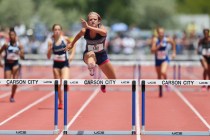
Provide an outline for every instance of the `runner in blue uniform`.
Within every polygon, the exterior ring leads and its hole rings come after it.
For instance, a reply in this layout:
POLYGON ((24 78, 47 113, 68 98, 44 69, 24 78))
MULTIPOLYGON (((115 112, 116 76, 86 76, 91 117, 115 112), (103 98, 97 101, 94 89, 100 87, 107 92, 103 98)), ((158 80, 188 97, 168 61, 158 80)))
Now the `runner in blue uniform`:
POLYGON ((172 59, 175 58, 176 54, 176 50, 175 43, 170 37, 166 37, 164 34, 164 29, 162 28, 157 28, 157 32, 158 36, 153 38, 152 43, 151 52, 155 54, 155 62, 156 70, 158 78, 159 79, 167 79, 167 71, 169 60, 168 52, 167 47, 169 43, 171 44, 173 52, 172 53, 172 59))
MULTIPOLYGON (((79 33, 76 36, 72 42, 66 49, 67 50, 71 49, 77 41, 79 39, 80 39, 83 35, 86 41, 86 50, 84 51, 83 58, 84 61, 87 65, 90 72, 91 77, 92 76, 94 75, 94 71, 96 64, 97 64, 108 79, 116 79, 116 76, 112 65, 107 55, 107 53, 105 49, 105 42, 107 34, 107 30, 105 28, 101 23, 101 17, 98 13, 94 12, 90 12, 88 15, 87 22, 83 19, 81 19, 81 22, 83 27, 79 33)), ((106 90, 105 85, 101 85, 101 90, 102 92, 106 92, 106 90)))
MULTIPOLYGON (((209 29, 204 29, 203 32, 204 37, 199 40, 198 45, 198 53, 200 56, 200 61, 203 68, 203 79, 206 80, 208 76, 209 80, 210 78, 210 44, 209 29)), ((206 91, 206 86, 202 86, 202 90, 205 91, 206 91)))
MULTIPOLYGON (((9 42, 6 43, 2 46, 0 50, 0 54, 4 51, 5 51, 4 64, 4 78, 7 79, 18 79, 19 75, 20 64, 19 63, 19 58, 24 59, 24 51, 23 47, 18 41, 14 28, 11 28, 9 34, 9 42)), ((12 89, 10 98, 10 102, 15 102, 15 101, 14 97, 16 92, 17 86, 18 85, 12 85, 12 89)))
MULTIPOLYGON (((52 54, 53 54, 53 70, 54 78, 57 79, 68 79, 69 77, 69 64, 70 62, 73 58, 75 53, 75 49, 72 49, 70 57, 68 53, 68 52, 65 51, 66 46, 69 44, 70 44, 70 39, 66 36, 62 35, 62 29, 61 25, 57 24, 54 24, 52 28, 53 34, 53 35, 49 41, 48 44, 48 50, 47 55, 48 59, 50 59, 52 54)), ((63 104, 61 88, 61 83, 58 89, 59 104, 58 108, 61 109, 63 108, 63 104)))

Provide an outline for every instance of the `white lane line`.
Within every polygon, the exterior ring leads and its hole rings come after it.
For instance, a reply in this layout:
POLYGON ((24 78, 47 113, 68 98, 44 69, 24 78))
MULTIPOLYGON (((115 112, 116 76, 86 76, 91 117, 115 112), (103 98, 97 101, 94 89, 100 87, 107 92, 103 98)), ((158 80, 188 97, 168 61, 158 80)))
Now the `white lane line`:
MULTIPOLYGON (((32 107, 45 100, 50 97, 54 95, 54 91, 51 92, 41 98, 37 100, 31 104, 30 104, 24 108, 13 115, 0 123, 0 126, 6 123, 16 117, 22 113, 26 111, 32 107)), ((84 77, 85 74, 80 74, 82 75, 78 76, 80 78, 84 77)), ((26 87, 26 88, 30 88, 31 86, 30 87, 26 87)))
MULTIPOLYGON (((26 86, 18 87, 16 91, 17 92, 28 89, 37 85, 31 85, 27 86, 29 85, 26 86)), ((11 89, 10 91, 3 93, 0 95, 0 98, 3 98, 8 96, 11 95, 11 89)), ((38 75, 36 74, 27 74, 26 78, 28 75, 31 76, 38 75)), ((45 78, 47 77, 42 77, 42 79, 45 78)), ((13 87, 9 86, 10 87, 12 88, 13 87)), ((25 76, 25 75, 24 74, 24 76, 25 76)), ((5 84, 5 86, 6 86, 6 85, 5 84)))
POLYGON ((139 95, 140 94, 139 91, 139 85, 137 84, 136 100, 136 138, 137 140, 141 140, 140 130, 141 132, 140 125, 140 107, 139 109, 140 105, 139 100, 140 100, 139 95))
MULTIPOLYGON (((139 80, 136 85, 137 85, 136 88, 136 92, 137 90, 136 95, 136 115, 135 113, 136 117, 136 140, 141 140, 141 136, 140 134, 141 130, 140 125, 141 127, 140 122, 140 102, 139 104, 140 99, 139 96, 140 98, 139 94, 140 96, 139 89, 139 84, 140 78, 139 80)), ((134 75, 134 79, 138 79, 141 73, 139 69, 138 68, 138 64, 135 65, 134 75)))
POLYGON ((183 97, 185 96, 183 95, 182 94, 176 87, 172 86, 169 86, 173 89, 172 90, 176 91, 175 92, 183 101, 197 116, 205 125, 208 129, 210 129, 210 125, 208 123, 202 116, 195 108, 187 99, 188 98, 183 97))
POLYGON ((0 123, 0 127, 1 126, 6 123, 12 119, 16 117, 22 113, 26 111, 36 105, 50 97, 54 95, 54 91, 52 92, 51 92, 46 95, 38 100, 37 100, 34 102, 30 104, 16 113, 5 120, 0 123))
MULTIPOLYGON (((68 124, 67 127, 68 130, 70 126, 74 123, 77 118, 88 105, 94 98, 98 93, 100 90, 99 86, 95 91, 94 89, 94 91, 91 95, 82 106, 74 116, 68 124)), ((56 140, 60 140, 62 138, 63 134, 62 132, 63 130, 61 132, 56 139, 56 140)))
MULTIPOLYGON (((208 129, 210 129, 210 125, 208 123, 202 116, 195 108, 187 99, 176 87, 172 86, 172 87, 177 95, 185 102, 188 106, 198 117, 205 125, 208 129)), ((191 75, 187 74, 184 73, 185 76, 190 78, 193 79, 198 79, 198 77, 196 75, 190 74, 191 75)))
MULTIPOLYGON (((23 90, 28 89, 35 86, 36 85, 32 85, 30 86, 25 86, 17 88, 16 92, 22 91, 23 90)), ((8 96, 11 95, 11 91, 7 91, 9 92, 6 92, 0 95, 0 98, 3 98, 8 96)))

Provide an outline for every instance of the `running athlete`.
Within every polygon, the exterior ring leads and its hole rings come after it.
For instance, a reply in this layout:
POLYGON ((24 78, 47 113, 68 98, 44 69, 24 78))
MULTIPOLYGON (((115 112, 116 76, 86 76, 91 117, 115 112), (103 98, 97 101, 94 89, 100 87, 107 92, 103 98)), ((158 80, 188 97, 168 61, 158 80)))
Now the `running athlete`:
MULTIPOLYGON (((11 28, 9 32, 9 42, 6 43, 2 46, 0 50, 0 54, 4 51, 5 51, 4 64, 4 78, 7 79, 17 79, 19 76, 19 68, 20 70, 19 58, 24 59, 24 51, 23 47, 18 41, 14 28, 11 28)), ((14 96, 15 96, 16 91, 17 87, 17 85, 12 85, 12 89, 10 98, 10 102, 15 102, 14 96)))
MULTIPOLYGON (((176 54, 176 49, 174 41, 170 38, 165 36, 164 33, 164 29, 162 28, 157 28, 157 34, 158 36, 153 38, 152 43, 151 52, 155 54, 155 62, 156 70, 158 78, 159 79, 167 79, 167 74, 166 74, 169 61, 170 61, 169 58, 167 50, 168 43, 172 45, 173 52, 172 53, 172 59, 175 58, 176 54)), ((162 91, 162 87, 159 88, 161 88, 160 90, 162 91)), ((160 96, 162 96, 161 94, 160 96)))
MULTIPOLYGON (((116 76, 112 65, 107 55, 105 48, 105 42, 107 34, 107 30, 105 28, 101 23, 101 17, 98 13, 94 12, 90 12, 87 17, 88 21, 87 22, 83 19, 81 17, 81 22, 83 27, 81 30, 76 36, 72 42, 66 49, 67 50, 71 49, 77 41, 79 39, 80 39, 83 35, 86 41, 86 49, 83 54, 83 59, 84 61, 87 65, 90 72, 91 77, 92 76, 94 75, 94 71, 96 64, 99 66, 102 71, 107 77, 109 79, 116 79, 116 76)), ((101 85, 101 90, 102 92, 106 92, 106 88, 105 85, 101 85)))
MULTIPOLYGON (((201 56, 200 57, 200 61, 203 68, 203 79, 206 80, 208 75, 209 80, 210 78, 210 42, 209 29, 204 29, 203 31, 204 37, 199 40, 198 45, 198 52, 201 56)), ((202 90, 205 91, 206 91, 206 86, 202 86, 202 90)))
MULTIPOLYGON (((53 35, 49 41, 48 44, 48 49, 47 56, 49 60, 51 57, 52 52, 53 54, 53 70, 54 78, 57 79, 68 79, 69 77, 69 64, 72 59, 73 59, 75 51, 73 48, 70 56, 68 56, 68 53, 64 50, 69 43, 70 45, 70 41, 68 37, 63 35, 62 34, 62 29, 61 25, 57 24, 54 24, 52 28, 53 34, 53 35)), ((60 83, 58 90, 59 104, 58 108, 61 109, 63 108, 63 104, 61 88, 61 84, 60 83)))

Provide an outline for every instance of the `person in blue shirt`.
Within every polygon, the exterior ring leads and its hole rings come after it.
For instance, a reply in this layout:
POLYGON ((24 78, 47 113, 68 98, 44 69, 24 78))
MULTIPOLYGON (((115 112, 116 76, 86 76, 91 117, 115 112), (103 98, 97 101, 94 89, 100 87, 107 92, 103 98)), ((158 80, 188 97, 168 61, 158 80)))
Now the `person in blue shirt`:
MULTIPOLYGON (((1 48, 0 50, 0 54, 4 51, 5 51, 4 62, 4 78, 7 79, 18 79, 19 75, 20 66, 19 61, 20 57, 22 59, 24 59, 24 49, 22 45, 19 42, 15 31, 14 28, 11 28, 9 32, 9 41, 4 44, 1 48)), ((10 98, 10 102, 15 102, 15 101, 14 97, 17 89, 17 85, 12 85, 12 89, 10 98)))
MULTIPOLYGON (((87 21, 81 18, 81 23, 83 28, 80 31, 75 37, 71 44, 67 47, 66 48, 67 51, 73 48, 74 44, 78 41, 76 40, 80 39, 83 35, 86 41, 86 48, 83 54, 83 59, 84 61, 87 65, 90 72, 91 77, 92 76, 94 75, 94 71, 96 64, 97 64, 108 79, 116 79, 116 77, 114 69, 108 57, 105 46, 105 43, 107 35, 107 31, 105 27, 101 24, 101 17, 98 13, 94 12, 90 12, 87 17, 87 21)), ((101 85, 101 90, 102 92, 106 92, 106 88, 105 85, 101 85)))
MULTIPOLYGON (((172 38, 168 37, 165 36, 165 32, 163 28, 162 27, 158 27, 160 28, 157 28, 157 37, 154 37, 152 40, 152 44, 151 51, 154 55, 155 53, 155 65, 158 79, 167 79, 167 71, 168 65, 170 60, 169 59, 168 49, 167 48, 169 44, 172 46, 172 58, 173 60, 176 56, 176 48, 174 40, 172 38)), ((162 96, 161 94, 160 96, 162 96)))
MULTIPOLYGON (((69 78, 69 74, 70 60, 71 62, 73 58, 75 53, 75 49, 72 49, 70 56, 69 56, 68 52, 65 51, 66 46, 70 44, 70 40, 69 37, 63 35, 62 28, 60 24, 54 24, 52 28, 53 34, 51 38, 48 42, 48 48, 47 55, 48 59, 50 59, 52 54, 53 54, 53 74, 55 79, 67 79, 69 78)), ((58 108, 61 109, 63 108, 63 104, 61 88, 61 84, 60 83, 58 90, 59 105, 58 108)))

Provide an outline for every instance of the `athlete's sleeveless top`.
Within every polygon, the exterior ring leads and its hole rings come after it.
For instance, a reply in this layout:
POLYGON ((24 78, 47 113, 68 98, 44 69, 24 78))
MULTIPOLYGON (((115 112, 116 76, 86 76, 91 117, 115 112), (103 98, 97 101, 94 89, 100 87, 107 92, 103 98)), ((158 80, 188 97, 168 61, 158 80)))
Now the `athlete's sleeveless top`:
POLYGON ((101 36, 101 35, 97 33, 95 37, 96 38, 91 38, 90 35, 90 31, 91 30, 87 29, 86 30, 84 37, 86 40, 86 50, 84 51, 94 51, 95 53, 103 51, 105 51, 105 44, 106 36, 101 36))
POLYGON ((20 50, 19 45, 19 43, 17 42, 13 44, 9 43, 7 49, 6 48, 5 62, 6 63, 9 61, 18 61, 20 56, 19 55, 20 50))
POLYGON ((168 44, 167 37, 164 37, 162 41, 158 40, 160 39, 157 40, 156 45, 158 45, 162 42, 162 46, 158 49, 155 55, 155 59, 159 60, 163 60, 167 58, 168 54, 167 49, 168 44))
POLYGON ((65 40, 63 36, 61 39, 61 44, 57 46, 56 45, 54 39, 52 38, 53 47, 52 48, 54 56, 53 54, 53 60, 57 62, 63 62, 68 61, 68 55, 67 51, 64 50, 67 44, 66 40, 65 40))
POLYGON ((203 38, 200 43, 201 47, 202 47, 201 50, 201 54, 205 56, 210 56, 210 41, 206 40, 203 38))

